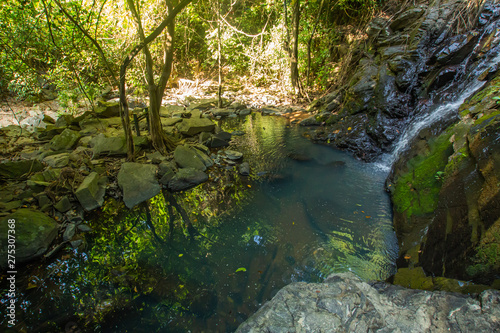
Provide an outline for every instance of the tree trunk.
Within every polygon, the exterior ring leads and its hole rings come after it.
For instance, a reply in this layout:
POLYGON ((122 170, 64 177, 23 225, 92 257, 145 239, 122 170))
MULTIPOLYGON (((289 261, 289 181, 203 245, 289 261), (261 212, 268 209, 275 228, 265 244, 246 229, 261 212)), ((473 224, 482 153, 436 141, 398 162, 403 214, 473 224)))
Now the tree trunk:
POLYGON ((134 148, 132 132, 130 124, 129 111, 128 104, 126 98, 126 94, 125 81, 127 65, 123 63, 120 69, 120 80, 119 84, 120 100, 120 116, 124 130, 126 140, 127 150, 127 161, 135 161, 135 150, 134 148))
POLYGON ((291 76, 292 86, 296 95, 300 97, 301 93, 299 80, 298 61, 298 41, 299 33, 300 11, 300 0, 293 0, 292 5, 292 49, 290 62, 291 76))

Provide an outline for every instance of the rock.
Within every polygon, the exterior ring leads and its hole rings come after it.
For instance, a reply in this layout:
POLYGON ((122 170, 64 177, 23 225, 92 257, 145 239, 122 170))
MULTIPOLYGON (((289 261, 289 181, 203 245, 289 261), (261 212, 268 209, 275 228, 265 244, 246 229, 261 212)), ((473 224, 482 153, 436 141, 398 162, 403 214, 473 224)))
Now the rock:
POLYGON ((105 131, 107 126, 108 126, 108 122, 106 120, 102 119, 91 118, 89 119, 85 119, 79 122, 79 125, 81 129, 79 134, 86 135, 93 134, 99 132, 105 131))
POLYGON ((10 179, 16 179, 27 176, 32 173, 34 173, 42 170, 43 166, 40 161, 35 159, 29 160, 8 161, 0 163, 0 177, 10 179))
POLYGON ((154 165, 148 165, 137 163, 127 162, 122 164, 121 168, 118 174, 118 184, 123 192, 123 200, 128 208, 132 208, 138 204, 155 196, 161 192, 161 188, 156 178, 157 167, 154 165))
POLYGON ((68 211, 72 208, 72 205, 68 197, 67 196, 63 196, 54 206, 54 208, 58 210, 59 212, 64 213, 68 211))
POLYGON ((390 25, 390 28, 395 31, 405 28, 411 25, 411 23, 412 23, 423 15, 425 11, 425 9, 421 8, 413 8, 402 13, 393 20, 390 25))
POLYGON ((161 121, 163 127, 173 126, 174 125, 182 121, 182 118, 177 118, 177 117, 175 118, 162 118, 161 121))
POLYGON ((500 295, 498 291, 488 290, 475 297, 443 292, 433 292, 407 289, 381 282, 369 284, 362 281, 351 273, 332 274, 322 283, 293 283, 280 290, 272 300, 266 303, 235 331, 239 333, 254 332, 273 332, 277 333, 300 332, 430 332, 434 331, 491 332, 500 330, 500 323, 497 319, 500 315, 500 295))
POLYGON ((102 155, 108 155, 112 156, 121 155, 127 155, 127 150, 126 141, 124 137, 108 137, 101 133, 90 141, 89 143, 93 150, 93 157, 96 158, 102 155))
POLYGON ((317 126, 321 125, 321 121, 317 120, 316 117, 317 116, 311 116, 311 117, 303 119, 303 120, 299 122, 299 125, 304 126, 317 126))
POLYGON ((187 146, 177 146, 174 152, 174 158, 176 163, 182 168, 194 168, 202 171, 206 170, 209 158, 209 157, 202 153, 194 149, 187 146))
POLYGON ((116 117, 120 116, 120 102, 118 101, 98 101, 98 105, 96 109, 94 110, 98 117, 103 118, 107 118, 116 117))
POLYGON ((79 231, 84 232, 91 232, 93 229, 87 225, 83 224, 79 224, 77 228, 79 231))
POLYGON ((61 168, 67 166, 69 163, 70 158, 69 157, 69 153, 60 153, 62 154, 58 154, 45 157, 43 160, 46 164, 53 168, 61 168))
POLYGON ((245 134, 245 132, 240 130, 236 130, 230 133, 232 134, 230 135, 241 136, 245 134))
POLYGON ((249 115, 252 111, 251 109, 247 108, 245 109, 239 110, 238 113, 240 116, 244 116, 249 115))
POLYGON ((50 149, 54 151, 68 150, 73 148, 76 144, 80 138, 81 136, 78 132, 70 130, 71 129, 65 129, 61 134, 54 136, 51 140, 49 144, 50 149))
POLYGON ((42 213, 28 209, 19 209, 18 211, 1 219, 0 224, 0 266, 5 269, 7 266, 7 236, 9 228, 8 220, 15 221, 16 251, 15 255, 16 263, 16 268, 19 263, 23 263, 39 257, 45 253, 56 236, 58 231, 58 224, 51 218, 42 213))
POLYGON ((76 232, 76 225, 73 223, 69 223, 66 227, 65 231, 63 234, 63 241, 68 241, 72 239, 76 232))
POLYGON ((178 172, 168 181, 167 186, 168 189, 173 192, 181 191, 189 189, 208 180, 208 175, 202 171, 197 169, 191 168, 183 168, 178 170, 178 172))
POLYGON ((41 207, 46 206, 44 205, 52 204, 52 202, 50 198, 44 193, 41 193, 35 196, 38 202, 38 206, 41 207))
POLYGON ((250 173, 250 167, 248 162, 242 162, 239 167, 239 171, 240 175, 244 176, 248 176, 250 173))
POLYGON ((105 189, 107 181, 107 177, 100 177, 97 172, 92 172, 87 176, 76 190, 75 195, 84 209, 88 211, 92 210, 98 207, 102 206, 104 201, 105 189))
POLYGON ((217 117, 217 116, 224 117, 232 115, 236 112, 235 111, 234 109, 229 109, 213 108, 215 109, 211 109, 210 111, 213 115, 217 117))
POLYGON ((180 113, 184 112, 184 108, 183 106, 173 105, 164 105, 166 106, 161 106, 159 111, 161 117, 170 117, 175 113, 180 113))
MULTIPOLYGON (((263 107, 265 108, 261 108, 262 115, 276 115, 281 113, 282 112, 278 109, 273 107, 263 107)), ((240 113, 241 115, 241 112, 240 113)))
POLYGON ((83 240, 81 239, 77 239, 79 240, 71 241, 70 244, 72 247, 72 248, 76 249, 77 248, 82 244, 83 244, 83 240))
POLYGON ((226 141, 215 136, 214 136, 210 138, 207 143, 206 143, 208 147, 213 148, 217 148, 229 146, 229 142, 226 141))
POLYGON ((238 160, 242 158, 243 157, 243 153, 237 151, 231 150, 224 150, 223 152, 226 157, 231 160, 238 160))
POLYGON ((177 124, 177 127, 180 133, 184 135, 191 136, 195 135, 201 132, 212 132, 215 128, 215 124, 210 119, 204 118, 190 118, 188 119, 183 119, 182 122, 177 124))
POLYGON ((158 172, 159 176, 163 176, 166 173, 170 171, 174 171, 176 168, 175 162, 169 161, 164 161, 159 164, 159 168, 158 172))
POLYGON ((56 123, 55 121, 55 126, 61 128, 68 127, 73 124, 75 119, 73 116, 69 115, 62 115, 58 117, 56 123))

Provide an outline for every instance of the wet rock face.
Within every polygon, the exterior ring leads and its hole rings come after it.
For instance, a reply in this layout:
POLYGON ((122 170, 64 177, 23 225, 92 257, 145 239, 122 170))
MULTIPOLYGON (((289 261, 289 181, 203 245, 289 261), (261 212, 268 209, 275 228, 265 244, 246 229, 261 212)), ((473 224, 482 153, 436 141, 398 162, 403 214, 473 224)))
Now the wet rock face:
POLYGON ((500 116, 495 99, 500 88, 500 75, 496 75, 483 89, 471 97, 460 107, 461 119, 458 123, 450 126, 437 137, 432 137, 431 133, 422 132, 410 149, 395 165, 388 181, 394 208, 394 223, 400 245, 399 267, 411 264, 421 266, 429 276, 442 276, 485 284, 492 284, 500 275, 500 261, 497 255, 500 244, 500 166, 500 116), (412 259, 403 261, 403 257, 412 259))
MULTIPOLYGON (((349 82, 313 106, 320 113, 330 113, 332 121, 326 121, 327 129, 311 137, 320 140, 328 141, 337 147, 351 151, 359 158, 368 161, 375 159, 378 155, 391 149, 391 143, 399 138, 407 124, 418 114, 427 112, 435 100, 454 93, 454 87, 465 78, 485 56, 489 57, 497 54, 500 40, 496 33, 500 25, 496 20, 499 9, 488 2, 475 29, 459 35, 450 30, 450 25, 458 8, 462 5, 460 1, 444 1, 429 7, 417 6, 399 14, 392 21, 377 17, 369 26, 367 32, 372 47, 368 50, 359 51, 364 57, 349 65, 354 69, 350 76, 349 82), (359 114, 366 115, 364 128, 360 130, 359 121, 359 114), (358 129, 355 133, 342 131, 340 127, 358 129), (426 107, 422 107, 422 100, 430 101, 426 107), (340 118, 343 122, 342 126, 335 125, 340 118)), ((490 75, 497 69, 491 69, 486 75, 490 75)))
POLYGON ((293 283, 279 291, 276 296, 239 327, 236 332, 240 333, 255 332, 396 332, 461 331, 490 332, 500 330, 500 323, 497 319, 500 314, 500 295, 497 291, 487 290, 475 298, 452 293, 440 292, 431 293, 426 291, 406 289, 384 283, 369 284, 361 281, 351 273, 330 275, 323 283, 293 283))

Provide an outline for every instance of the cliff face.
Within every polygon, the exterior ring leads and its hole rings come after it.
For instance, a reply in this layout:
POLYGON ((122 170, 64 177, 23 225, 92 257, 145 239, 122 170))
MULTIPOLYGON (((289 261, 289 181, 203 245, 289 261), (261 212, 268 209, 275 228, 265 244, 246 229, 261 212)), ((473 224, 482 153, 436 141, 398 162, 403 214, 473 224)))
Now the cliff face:
POLYGON ((500 314, 500 293, 491 290, 485 291, 476 297, 444 292, 432 292, 408 289, 384 283, 370 284, 363 282, 352 274, 334 274, 321 283, 293 283, 279 291, 276 296, 238 328, 237 333, 258 332, 312 332, 473 332, 494 332, 500 330, 500 323, 497 318, 500 314))
POLYGON ((500 276, 500 110, 496 100, 500 94, 500 75, 498 75, 482 89, 466 101, 460 108, 461 119, 436 136, 429 131, 421 133, 410 149, 395 165, 388 183, 394 205, 394 223, 400 244, 399 267, 421 265, 428 275, 443 276, 489 284, 500 276))

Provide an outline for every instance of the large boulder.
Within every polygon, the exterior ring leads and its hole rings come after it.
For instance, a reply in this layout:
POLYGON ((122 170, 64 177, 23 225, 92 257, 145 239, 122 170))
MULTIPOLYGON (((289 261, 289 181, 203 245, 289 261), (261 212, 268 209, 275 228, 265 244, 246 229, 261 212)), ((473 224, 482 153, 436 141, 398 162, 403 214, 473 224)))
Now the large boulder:
POLYGON ((157 166, 155 165, 126 162, 128 163, 123 163, 117 177, 118 183, 123 192, 123 200, 128 208, 132 208, 138 204, 147 200, 157 195, 162 191, 156 177, 157 166))
POLYGON ((15 236, 15 263, 23 263, 39 257, 45 253, 56 236, 58 232, 58 224, 51 218, 42 213, 28 209, 19 209, 18 211, 5 217, 0 220, 0 267, 4 268, 12 269, 7 266, 8 250, 8 244, 13 244, 7 239, 14 239, 10 236, 15 236), (8 230, 15 230, 15 233, 8 232, 8 230), (8 221, 15 221, 9 224, 8 221))
POLYGON ((127 150, 126 141, 124 137, 120 136, 116 137, 108 137, 102 133, 92 139, 89 143, 93 150, 93 156, 97 157, 101 155, 109 155, 113 156, 120 155, 127 155, 127 150))
POLYGON ((206 118, 186 118, 176 125, 180 133, 184 135, 191 136, 195 135, 202 132, 212 132, 215 128, 215 124, 210 119, 206 118))
POLYGON ((116 117, 120 116, 120 102, 118 101, 98 101, 98 106, 94 110, 97 116, 101 118, 107 118, 116 117))
POLYGON ((97 172, 93 172, 88 175, 77 189, 75 194, 80 203, 85 210, 89 211, 101 206, 104 201, 104 197, 107 180, 107 177, 100 177, 97 172))
POLYGON ((362 281, 352 273, 332 274, 322 283, 307 283, 301 282, 293 283, 280 290, 273 299, 265 304, 252 316, 237 329, 236 333, 263 332, 285 333, 292 332, 444 332, 494 332, 500 330, 500 306, 500 295, 498 291, 488 290, 475 297, 445 292, 435 292, 407 289, 381 282, 370 284, 362 281))

